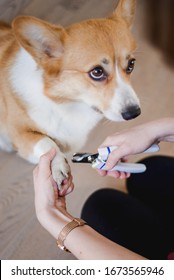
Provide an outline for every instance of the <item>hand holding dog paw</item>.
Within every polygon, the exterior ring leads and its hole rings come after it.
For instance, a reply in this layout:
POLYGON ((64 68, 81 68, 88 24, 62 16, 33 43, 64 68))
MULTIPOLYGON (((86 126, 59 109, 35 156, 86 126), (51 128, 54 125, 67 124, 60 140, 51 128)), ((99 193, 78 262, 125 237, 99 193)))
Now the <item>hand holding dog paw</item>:
MULTIPOLYGON (((53 160, 56 159, 56 150, 52 149, 47 153, 42 156, 41 157, 39 163, 36 167, 33 172, 33 176, 35 191, 35 196, 36 208, 37 212, 39 212, 44 209, 49 208, 55 208, 55 206, 60 210, 66 210, 65 203, 65 199, 61 196, 64 196, 68 194, 73 190, 74 186, 73 182, 72 181, 72 176, 69 172, 69 176, 66 179, 63 175, 62 178, 62 187, 61 191, 58 190, 57 183, 54 179, 53 176, 52 172, 51 167, 55 168, 54 171, 57 170, 55 167, 60 167, 54 164, 52 165, 53 160)), ((67 171, 71 170, 70 169, 68 164, 66 163, 68 166, 67 171)), ((68 175, 68 171, 67 174, 68 175)))
POLYGON ((66 201, 65 196, 73 190, 74 186, 72 182, 72 177, 73 176, 69 175, 68 179, 64 179, 62 183, 62 188, 60 192, 58 189, 57 184, 53 178, 51 168, 51 164, 54 158, 56 158, 56 150, 52 149, 47 153, 41 156, 39 163, 36 167, 33 172, 33 176, 35 193, 35 204, 36 214, 39 221, 53 236, 57 236, 57 234, 68 221, 72 219, 71 215, 67 212, 66 207, 66 201))

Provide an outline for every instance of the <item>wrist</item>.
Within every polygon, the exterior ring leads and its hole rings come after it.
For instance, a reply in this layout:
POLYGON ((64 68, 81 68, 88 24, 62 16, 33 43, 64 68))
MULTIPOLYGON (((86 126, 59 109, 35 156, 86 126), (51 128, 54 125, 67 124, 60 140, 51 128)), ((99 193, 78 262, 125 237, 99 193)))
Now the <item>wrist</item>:
POLYGON ((158 141, 165 141, 174 142, 174 118, 164 118, 160 120, 159 121, 159 128, 160 126, 159 130, 158 141))
POLYGON ((173 130, 173 135, 174 133, 174 120, 170 118, 163 118, 161 119, 155 120, 144 124, 144 129, 145 133, 148 137, 149 140, 154 143, 155 142, 165 141, 165 138, 169 135, 170 135, 173 130))
POLYGON ((38 219, 41 224, 56 240, 59 233, 65 225, 71 221, 72 221, 73 217, 68 212, 64 211, 62 211, 62 212, 57 209, 49 209, 49 211, 45 211, 47 212, 41 214, 40 217, 37 214, 38 219))
POLYGON ((162 140, 162 138, 165 133, 165 126, 167 122, 165 119, 161 119, 153 121, 152 121, 148 123, 145 124, 144 131, 147 137, 151 143, 150 144, 157 142, 163 141, 162 140))
POLYGON ((85 221, 79 218, 73 218, 73 220, 65 225, 58 235, 57 242, 57 246, 62 250, 64 250, 70 252, 65 245, 65 240, 66 242, 67 237, 71 232, 72 231, 76 229, 78 227, 84 226, 86 223, 85 221))

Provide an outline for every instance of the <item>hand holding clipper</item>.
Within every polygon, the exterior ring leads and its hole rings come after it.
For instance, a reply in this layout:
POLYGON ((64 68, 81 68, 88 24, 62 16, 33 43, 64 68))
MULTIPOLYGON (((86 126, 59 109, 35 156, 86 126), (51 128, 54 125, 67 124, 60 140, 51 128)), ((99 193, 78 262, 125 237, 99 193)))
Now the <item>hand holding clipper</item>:
MULTIPOLYGON (((110 153, 117 148, 116 146, 112 146, 112 147, 99 148, 98 151, 99 152, 95 154, 83 153, 77 153, 73 155, 72 162, 85 163, 91 163, 93 168, 99 169, 102 170, 107 170, 106 167, 106 162, 110 153)), ((109 171, 117 171, 131 173, 141 173, 145 171, 146 171, 146 167, 144 164, 136 163, 129 163, 119 162, 109 171)), ((159 151, 159 146, 156 144, 154 144, 148 149, 143 152, 146 153, 155 152, 159 151)))

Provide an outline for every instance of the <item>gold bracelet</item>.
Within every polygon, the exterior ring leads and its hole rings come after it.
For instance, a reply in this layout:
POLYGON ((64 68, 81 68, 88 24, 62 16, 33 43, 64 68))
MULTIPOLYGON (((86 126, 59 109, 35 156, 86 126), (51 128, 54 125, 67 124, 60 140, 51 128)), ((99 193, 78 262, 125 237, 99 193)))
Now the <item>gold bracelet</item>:
POLYGON ((86 224, 87 223, 83 220, 79 218, 75 218, 70 222, 63 228, 59 234, 57 241, 57 246, 62 250, 63 250, 67 252, 71 252, 65 247, 64 242, 68 234, 75 228, 79 226, 82 226, 86 224))

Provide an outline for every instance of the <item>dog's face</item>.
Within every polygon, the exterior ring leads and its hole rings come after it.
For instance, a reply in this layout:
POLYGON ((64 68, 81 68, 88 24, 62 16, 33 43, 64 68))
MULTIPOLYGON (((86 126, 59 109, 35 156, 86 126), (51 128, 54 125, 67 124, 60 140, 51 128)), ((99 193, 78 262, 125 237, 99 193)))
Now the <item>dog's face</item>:
POLYGON ((90 20, 72 25, 65 29, 31 17, 18 17, 13 23, 14 32, 19 43, 31 54, 38 64, 43 70, 43 75, 45 86, 45 94, 56 102, 80 101, 84 102, 103 115, 107 118, 114 121, 127 120, 134 118, 140 114, 140 108, 139 101, 135 93, 130 84, 130 75, 134 68, 135 60, 133 55, 136 45, 130 30, 132 23, 135 10, 135 0, 120 0, 115 11, 111 17, 106 19, 102 19, 90 20))

